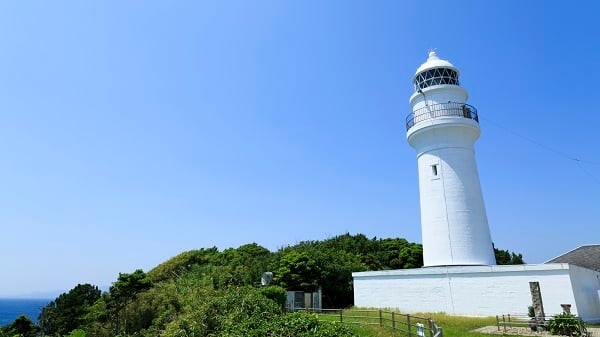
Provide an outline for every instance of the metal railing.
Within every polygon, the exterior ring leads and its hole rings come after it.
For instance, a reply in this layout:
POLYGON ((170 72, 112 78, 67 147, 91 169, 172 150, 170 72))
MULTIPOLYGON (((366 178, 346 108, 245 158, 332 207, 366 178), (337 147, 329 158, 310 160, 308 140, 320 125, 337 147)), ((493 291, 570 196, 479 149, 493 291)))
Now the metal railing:
MULTIPOLYGON (((548 330, 548 324, 550 320, 554 319, 554 316, 534 317, 530 317, 526 315, 505 314, 507 315, 497 315, 496 320, 498 332, 508 333, 509 332, 517 333, 520 331, 534 331, 540 333, 548 330)), ((574 325, 578 325, 579 333, 577 336, 591 336, 582 320, 578 318, 572 318, 574 325)), ((564 320, 568 318, 560 318, 564 320)))
POLYGON ((476 108, 468 104, 455 102, 448 102, 446 103, 438 103, 425 106, 416 110, 407 116, 406 121, 406 129, 407 131, 412 127, 417 124, 430 119, 440 117, 458 117, 470 119, 479 122, 478 114, 476 108))
POLYGON ((437 325, 433 319, 420 317, 407 314, 402 314, 391 311, 382 310, 354 309, 347 310, 341 309, 320 309, 316 310, 304 309, 295 309, 298 310, 304 310, 317 313, 319 316, 319 320, 324 321, 337 322, 345 324, 368 325, 372 325, 390 329, 394 336, 423 337, 443 337, 443 329, 437 325))

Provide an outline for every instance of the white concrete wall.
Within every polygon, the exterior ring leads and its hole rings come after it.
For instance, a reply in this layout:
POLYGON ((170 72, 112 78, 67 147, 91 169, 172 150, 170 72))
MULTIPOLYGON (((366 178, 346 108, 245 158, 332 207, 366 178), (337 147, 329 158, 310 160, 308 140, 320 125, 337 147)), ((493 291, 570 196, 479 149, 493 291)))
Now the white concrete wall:
POLYGON ((532 303, 529 285, 531 281, 539 281, 545 312, 548 316, 562 312, 561 304, 569 303, 573 305, 572 310, 586 320, 590 320, 600 311, 600 305, 581 301, 581 297, 585 297, 595 290, 598 297, 597 288, 592 289, 591 281, 597 280, 596 276, 565 264, 544 264, 540 265, 494 266, 459 266, 353 273, 355 307, 394 308, 404 312, 443 312, 455 315, 480 316, 494 316, 500 314, 526 314, 528 306, 532 303), (578 311, 582 304, 586 306, 583 312, 578 311), (576 274, 572 283, 572 272, 576 274))
POLYGON ((576 303, 569 303, 576 307, 575 312, 585 320, 589 322, 600 322, 600 272, 572 265, 570 265, 570 273, 576 303))

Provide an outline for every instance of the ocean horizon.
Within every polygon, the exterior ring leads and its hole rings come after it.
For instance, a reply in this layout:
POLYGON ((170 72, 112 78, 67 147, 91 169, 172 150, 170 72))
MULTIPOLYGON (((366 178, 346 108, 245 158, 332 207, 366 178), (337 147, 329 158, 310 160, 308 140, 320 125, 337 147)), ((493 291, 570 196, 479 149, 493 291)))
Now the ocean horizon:
POLYGON ((0 298, 0 326, 4 326, 10 324, 17 318, 22 315, 25 315, 35 323, 36 323, 39 315, 43 307, 44 307, 54 299, 48 299, 32 298, 28 299, 16 298, 0 298))

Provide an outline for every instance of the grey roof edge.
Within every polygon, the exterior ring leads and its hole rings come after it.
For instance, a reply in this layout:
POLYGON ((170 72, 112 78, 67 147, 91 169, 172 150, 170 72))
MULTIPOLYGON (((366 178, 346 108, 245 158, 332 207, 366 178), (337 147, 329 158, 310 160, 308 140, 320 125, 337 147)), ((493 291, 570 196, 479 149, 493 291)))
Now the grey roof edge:
POLYGON ((557 262, 552 262, 555 260, 572 253, 580 249, 587 247, 594 246, 599 246, 600 248, 600 244, 586 244, 579 246, 553 258, 545 262, 543 262, 544 264, 551 263, 555 263, 557 262))

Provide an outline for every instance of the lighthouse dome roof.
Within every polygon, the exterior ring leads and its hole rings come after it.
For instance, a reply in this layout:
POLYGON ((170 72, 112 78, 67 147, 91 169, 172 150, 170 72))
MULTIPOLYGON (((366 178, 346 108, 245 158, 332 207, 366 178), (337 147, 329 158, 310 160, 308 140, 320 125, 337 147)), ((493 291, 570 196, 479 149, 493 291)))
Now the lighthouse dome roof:
POLYGON ((437 55, 435 51, 429 51, 428 58, 425 63, 421 64, 415 73, 415 76, 423 71, 428 70, 434 68, 447 68, 455 70, 459 74, 460 74, 459 70, 453 64, 446 60, 440 59, 437 55))
POLYGON ((418 68, 413 78, 413 82, 415 86, 415 92, 432 86, 443 85, 459 85, 459 80, 458 80, 460 73, 458 69, 451 63, 449 61, 440 59, 437 55, 435 51, 430 51, 427 61, 418 68))

